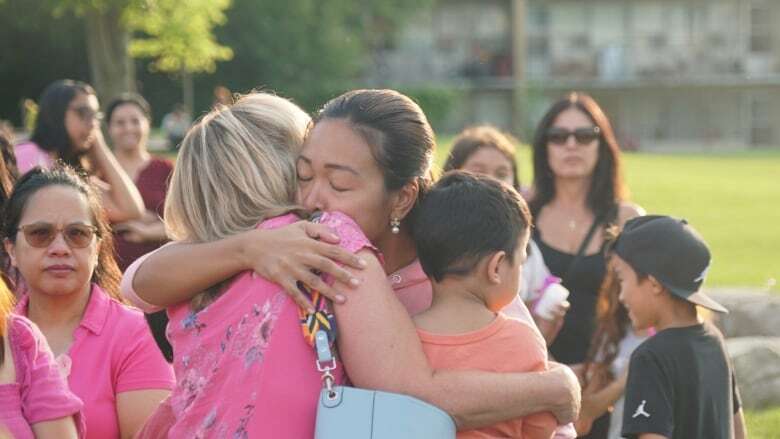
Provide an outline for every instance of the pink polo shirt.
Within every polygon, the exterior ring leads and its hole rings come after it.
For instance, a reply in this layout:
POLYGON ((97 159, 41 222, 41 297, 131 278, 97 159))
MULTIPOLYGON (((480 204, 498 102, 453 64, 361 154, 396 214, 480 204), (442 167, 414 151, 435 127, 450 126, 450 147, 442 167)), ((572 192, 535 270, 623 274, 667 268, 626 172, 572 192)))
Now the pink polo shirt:
MULTIPOLYGON (((171 390, 175 384, 173 371, 158 349, 142 313, 113 300, 99 287, 93 284, 89 300, 81 321, 74 333, 74 340, 68 351, 57 358, 61 373, 67 377, 70 388, 84 403, 83 413, 86 421, 86 439, 118 438, 120 434, 117 416, 116 395, 123 392, 156 389, 171 390)), ((17 305, 16 311, 22 315, 27 315, 29 298, 25 295, 17 305)))
POLYGON ((25 173, 34 167, 39 166, 46 169, 50 168, 54 165, 54 161, 48 152, 40 148, 37 144, 28 141, 15 146, 15 154, 18 170, 21 175, 25 173))

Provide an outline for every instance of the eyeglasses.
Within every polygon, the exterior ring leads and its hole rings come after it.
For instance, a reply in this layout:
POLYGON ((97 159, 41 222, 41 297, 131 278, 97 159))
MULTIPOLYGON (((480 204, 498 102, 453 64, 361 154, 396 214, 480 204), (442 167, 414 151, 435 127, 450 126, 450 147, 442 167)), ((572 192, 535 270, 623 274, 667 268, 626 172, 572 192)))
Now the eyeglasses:
POLYGON ((74 111, 79 118, 83 121, 87 122, 95 119, 99 121, 103 119, 103 113, 95 110, 88 106, 84 105, 85 106, 71 107, 70 110, 74 111))
POLYGON ((43 222, 25 225, 18 228, 17 231, 22 231, 27 242, 31 246, 37 248, 46 248, 53 242, 58 233, 62 233, 66 243, 72 248, 85 248, 91 244, 94 236, 96 236, 98 231, 97 227, 90 225, 74 223, 60 228, 50 223, 44 223, 43 222))
POLYGON ((580 145, 587 145, 599 138, 600 133, 600 129, 597 125, 592 127, 586 127, 578 128, 572 131, 562 128, 550 128, 547 132, 547 141, 556 145, 565 145, 570 136, 574 136, 576 142, 580 145))

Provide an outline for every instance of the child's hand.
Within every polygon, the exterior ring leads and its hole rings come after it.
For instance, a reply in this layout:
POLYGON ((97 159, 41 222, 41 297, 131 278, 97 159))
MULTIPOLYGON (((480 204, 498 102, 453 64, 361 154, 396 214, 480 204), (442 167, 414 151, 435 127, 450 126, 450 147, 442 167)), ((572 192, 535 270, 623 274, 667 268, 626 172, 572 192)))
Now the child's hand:
POLYGON ((560 331, 563 325, 565 316, 570 307, 570 303, 568 301, 564 301, 553 309, 553 319, 545 319, 535 314, 533 316, 539 329, 547 344, 547 347, 551 345, 560 331))

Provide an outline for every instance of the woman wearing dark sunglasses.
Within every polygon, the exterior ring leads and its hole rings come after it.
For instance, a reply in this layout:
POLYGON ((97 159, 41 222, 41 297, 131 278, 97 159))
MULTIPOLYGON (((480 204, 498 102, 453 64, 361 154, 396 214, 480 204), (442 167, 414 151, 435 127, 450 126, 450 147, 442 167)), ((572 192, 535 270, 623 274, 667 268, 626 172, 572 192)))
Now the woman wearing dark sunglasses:
MULTIPOLYGON (((620 150, 610 123, 604 112, 590 96, 579 93, 571 93, 551 106, 537 127, 533 144, 534 180, 534 196, 529 204, 535 220, 534 238, 552 274, 562 278, 562 284, 570 290, 569 300, 571 307, 565 315, 560 332, 550 347, 550 352, 556 360, 569 365, 582 363, 586 357, 595 327, 596 302, 600 287, 607 271, 604 249, 616 226, 620 227, 630 218, 643 214, 641 207, 627 202, 628 190, 622 178, 620 150)), ((594 424, 590 438, 606 437, 608 418, 594 424)))
POLYGON ((173 372, 158 349, 141 313, 124 305, 118 293, 118 285, 121 275, 113 258, 113 242, 104 214, 93 188, 69 168, 46 170, 35 168, 20 178, 5 205, 2 224, 5 248, 18 281, 23 281, 26 293, 16 306, 16 313, 29 318, 41 329, 72 392, 83 401, 87 438, 132 437, 155 408, 169 393, 174 383, 173 372))
POLYGON ((103 205, 110 221, 117 222, 140 218, 144 212, 143 201, 131 179, 125 173, 107 146, 100 128, 102 116, 94 89, 86 83, 70 80, 60 80, 46 86, 39 100, 39 111, 30 141, 16 145, 15 152, 19 172, 24 173, 36 166, 50 169, 56 161, 61 161, 75 169, 87 171, 93 178, 93 182, 100 190, 103 205))

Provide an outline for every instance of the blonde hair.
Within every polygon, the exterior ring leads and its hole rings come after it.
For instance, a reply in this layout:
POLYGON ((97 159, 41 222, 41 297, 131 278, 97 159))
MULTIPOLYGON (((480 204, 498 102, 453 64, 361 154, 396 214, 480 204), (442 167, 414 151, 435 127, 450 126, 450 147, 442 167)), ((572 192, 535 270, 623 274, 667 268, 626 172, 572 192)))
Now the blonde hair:
MULTIPOLYGON (((258 222, 296 210, 295 200, 297 184, 295 161, 301 147, 310 118, 304 111, 286 99, 266 93, 254 92, 240 98, 233 105, 217 107, 190 128, 182 143, 165 204, 165 224, 168 235, 175 240, 191 242, 205 242, 217 240, 254 228, 258 222)), ((205 303, 197 298, 192 302, 195 308, 205 303)), ((209 296, 214 297, 218 293, 212 289, 209 296)))

